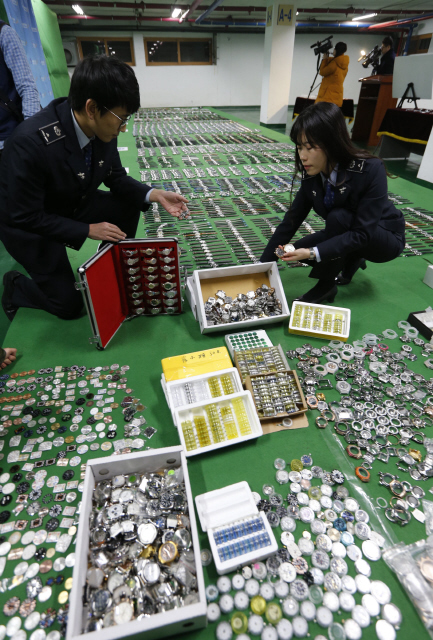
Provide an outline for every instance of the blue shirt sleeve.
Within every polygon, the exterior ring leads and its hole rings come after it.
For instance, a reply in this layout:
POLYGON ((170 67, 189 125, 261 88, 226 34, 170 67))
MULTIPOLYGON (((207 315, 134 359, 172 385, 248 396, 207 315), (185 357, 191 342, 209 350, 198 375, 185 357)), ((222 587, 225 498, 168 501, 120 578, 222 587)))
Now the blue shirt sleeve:
POLYGON ((39 94, 26 55, 24 48, 16 31, 12 28, 8 26, 4 26, 0 33, 0 47, 3 53, 6 65, 11 71, 16 89, 22 100, 22 109, 25 120, 40 110, 40 103, 39 94))

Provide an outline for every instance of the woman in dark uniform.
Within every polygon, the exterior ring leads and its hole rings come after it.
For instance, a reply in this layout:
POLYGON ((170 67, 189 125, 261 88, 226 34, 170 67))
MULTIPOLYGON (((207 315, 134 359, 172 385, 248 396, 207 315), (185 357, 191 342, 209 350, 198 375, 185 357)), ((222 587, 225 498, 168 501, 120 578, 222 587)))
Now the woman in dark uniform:
POLYGON ((276 261, 275 250, 289 242, 312 209, 326 221, 324 229, 297 240, 291 249, 284 253, 281 259, 287 262, 301 261, 313 267, 309 277, 318 279, 318 283, 298 300, 305 302, 318 303, 325 301, 333 301, 337 293, 337 284, 348 284, 357 270, 366 268, 366 260, 377 263, 392 261, 401 254, 405 244, 405 225, 402 213, 388 200, 386 170, 381 160, 365 151, 357 148, 351 142, 341 110, 334 104, 322 102, 313 105, 302 112, 291 129, 291 139, 296 145, 296 169, 302 173, 301 186, 283 220, 275 231, 261 257, 261 262, 276 261))

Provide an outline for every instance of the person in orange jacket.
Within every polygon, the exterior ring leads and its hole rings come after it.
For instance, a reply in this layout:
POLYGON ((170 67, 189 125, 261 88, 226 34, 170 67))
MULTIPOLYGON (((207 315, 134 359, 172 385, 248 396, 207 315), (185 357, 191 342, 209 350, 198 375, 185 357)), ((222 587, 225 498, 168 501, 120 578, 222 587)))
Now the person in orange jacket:
POLYGON ((319 72, 323 79, 320 86, 317 98, 315 102, 329 102, 341 107, 343 103, 343 83, 348 71, 349 61, 349 56, 344 55, 347 49, 347 45, 343 42, 338 42, 335 47, 333 53, 333 58, 326 52, 321 63, 319 72))

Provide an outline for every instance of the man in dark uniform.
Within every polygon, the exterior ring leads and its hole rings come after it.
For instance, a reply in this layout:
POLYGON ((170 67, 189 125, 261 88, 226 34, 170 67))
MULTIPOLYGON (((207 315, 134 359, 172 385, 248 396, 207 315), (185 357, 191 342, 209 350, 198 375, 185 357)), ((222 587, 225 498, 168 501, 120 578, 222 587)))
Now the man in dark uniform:
POLYGON ((385 36, 382 42, 381 48, 381 52, 382 56, 380 62, 377 67, 376 71, 377 75, 392 75, 393 73, 395 59, 396 55, 393 46, 393 39, 389 36, 385 36))
POLYGON ((119 132, 124 131, 130 117, 139 107, 139 86, 132 68, 119 60, 103 56, 92 56, 80 62, 73 75, 69 97, 54 100, 44 109, 18 126, 6 143, 0 165, 0 238, 8 251, 26 270, 30 278, 16 271, 5 273, 2 306, 11 320, 20 306, 41 309, 65 319, 77 317, 82 310, 82 296, 75 288, 75 278, 67 256, 66 246, 79 251, 87 237, 107 243, 135 236, 140 212, 148 210, 150 202, 159 202, 172 216, 179 216, 186 208, 186 200, 182 195, 151 188, 129 177, 121 164, 117 147, 119 132), (102 182, 110 191, 97 190, 102 182))

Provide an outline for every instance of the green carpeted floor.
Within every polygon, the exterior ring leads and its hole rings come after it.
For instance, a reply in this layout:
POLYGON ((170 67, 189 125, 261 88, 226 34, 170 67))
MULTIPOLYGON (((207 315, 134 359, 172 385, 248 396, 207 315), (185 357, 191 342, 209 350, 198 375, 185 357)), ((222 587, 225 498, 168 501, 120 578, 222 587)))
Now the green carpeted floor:
MULTIPOLYGON (((160 384, 162 358, 224 344, 224 333, 202 336, 186 301, 185 312, 177 317, 138 318, 122 326, 106 350, 101 353, 87 342, 91 334, 88 318, 84 316, 75 321, 64 321, 40 311, 20 308, 4 339, 4 345, 18 347, 19 357, 13 369, 18 372, 32 368, 79 365, 94 366, 117 363, 129 365, 128 382, 147 407, 145 414, 148 423, 158 430, 149 444, 156 448, 177 445, 179 441, 160 384)), ((339 468, 353 476, 353 467, 341 450, 331 429, 319 432, 314 424, 315 415, 309 412, 310 428, 264 436, 242 446, 234 446, 191 459, 188 466, 194 495, 242 480, 248 480, 252 490, 260 492, 264 483, 274 483, 275 473, 273 462, 277 456, 289 461, 311 452, 315 463, 328 469, 339 468)), ((422 283, 427 264, 423 257, 410 257, 379 265, 369 264, 367 270, 356 275, 352 284, 340 289, 334 305, 351 308, 350 342, 369 332, 378 333, 387 328, 397 329, 397 321, 408 318, 409 312, 422 310, 433 303, 433 291, 422 283)), ((402 639, 411 636, 424 640, 429 637, 413 607, 404 594, 396 579, 382 561, 374 565, 372 578, 382 578, 391 588, 394 602, 402 609, 404 620, 397 637, 402 639)), ((430 208, 431 190, 399 178, 389 184, 393 192, 410 199, 420 207, 430 208)), ((307 269, 287 269, 280 274, 288 302, 310 288, 307 269)), ((323 341, 289 335, 287 323, 272 326, 268 333, 274 344, 281 344, 284 350, 292 349, 308 341, 315 346, 324 345, 323 341)), ((136 161, 137 153, 131 129, 121 137, 119 145, 129 147, 120 154, 124 165, 129 168, 131 176, 140 178, 136 161)), ((424 526, 414 520, 404 529, 389 524, 389 538, 409 542, 425 536, 424 526)), ((374 498, 387 495, 386 489, 378 485, 376 465, 370 484, 365 487, 355 480, 351 491, 364 503, 363 489, 374 498)), ((71 251, 70 257, 75 269, 96 251, 97 243, 89 240, 78 253, 71 251)), ((210 625, 207 629, 187 636, 199 640, 215 638, 215 625, 210 625)), ((207 585, 217 580, 215 570, 212 565, 204 570, 207 585)), ((428 373, 420 358, 410 366, 424 376, 428 373)), ((362 633, 367 640, 376 637, 373 624, 362 633)), ((274 140, 285 140, 284 136, 267 129, 262 130, 274 140)), ((310 627, 311 638, 324 631, 313 623, 310 627)), ((325 393, 328 400, 336 400, 339 396, 335 390, 325 393)), ((200 532, 201 546, 209 548, 206 535, 200 532)), ((395 472, 395 462, 391 462, 381 470, 395 472)), ((390 343, 391 350, 398 351, 401 343, 390 343)), ((0 263, 1 269, 11 268, 6 260, 0 263)), ((433 483, 429 481, 422 486, 427 490, 433 483)), ((281 532, 276 529, 277 540, 281 532)))

